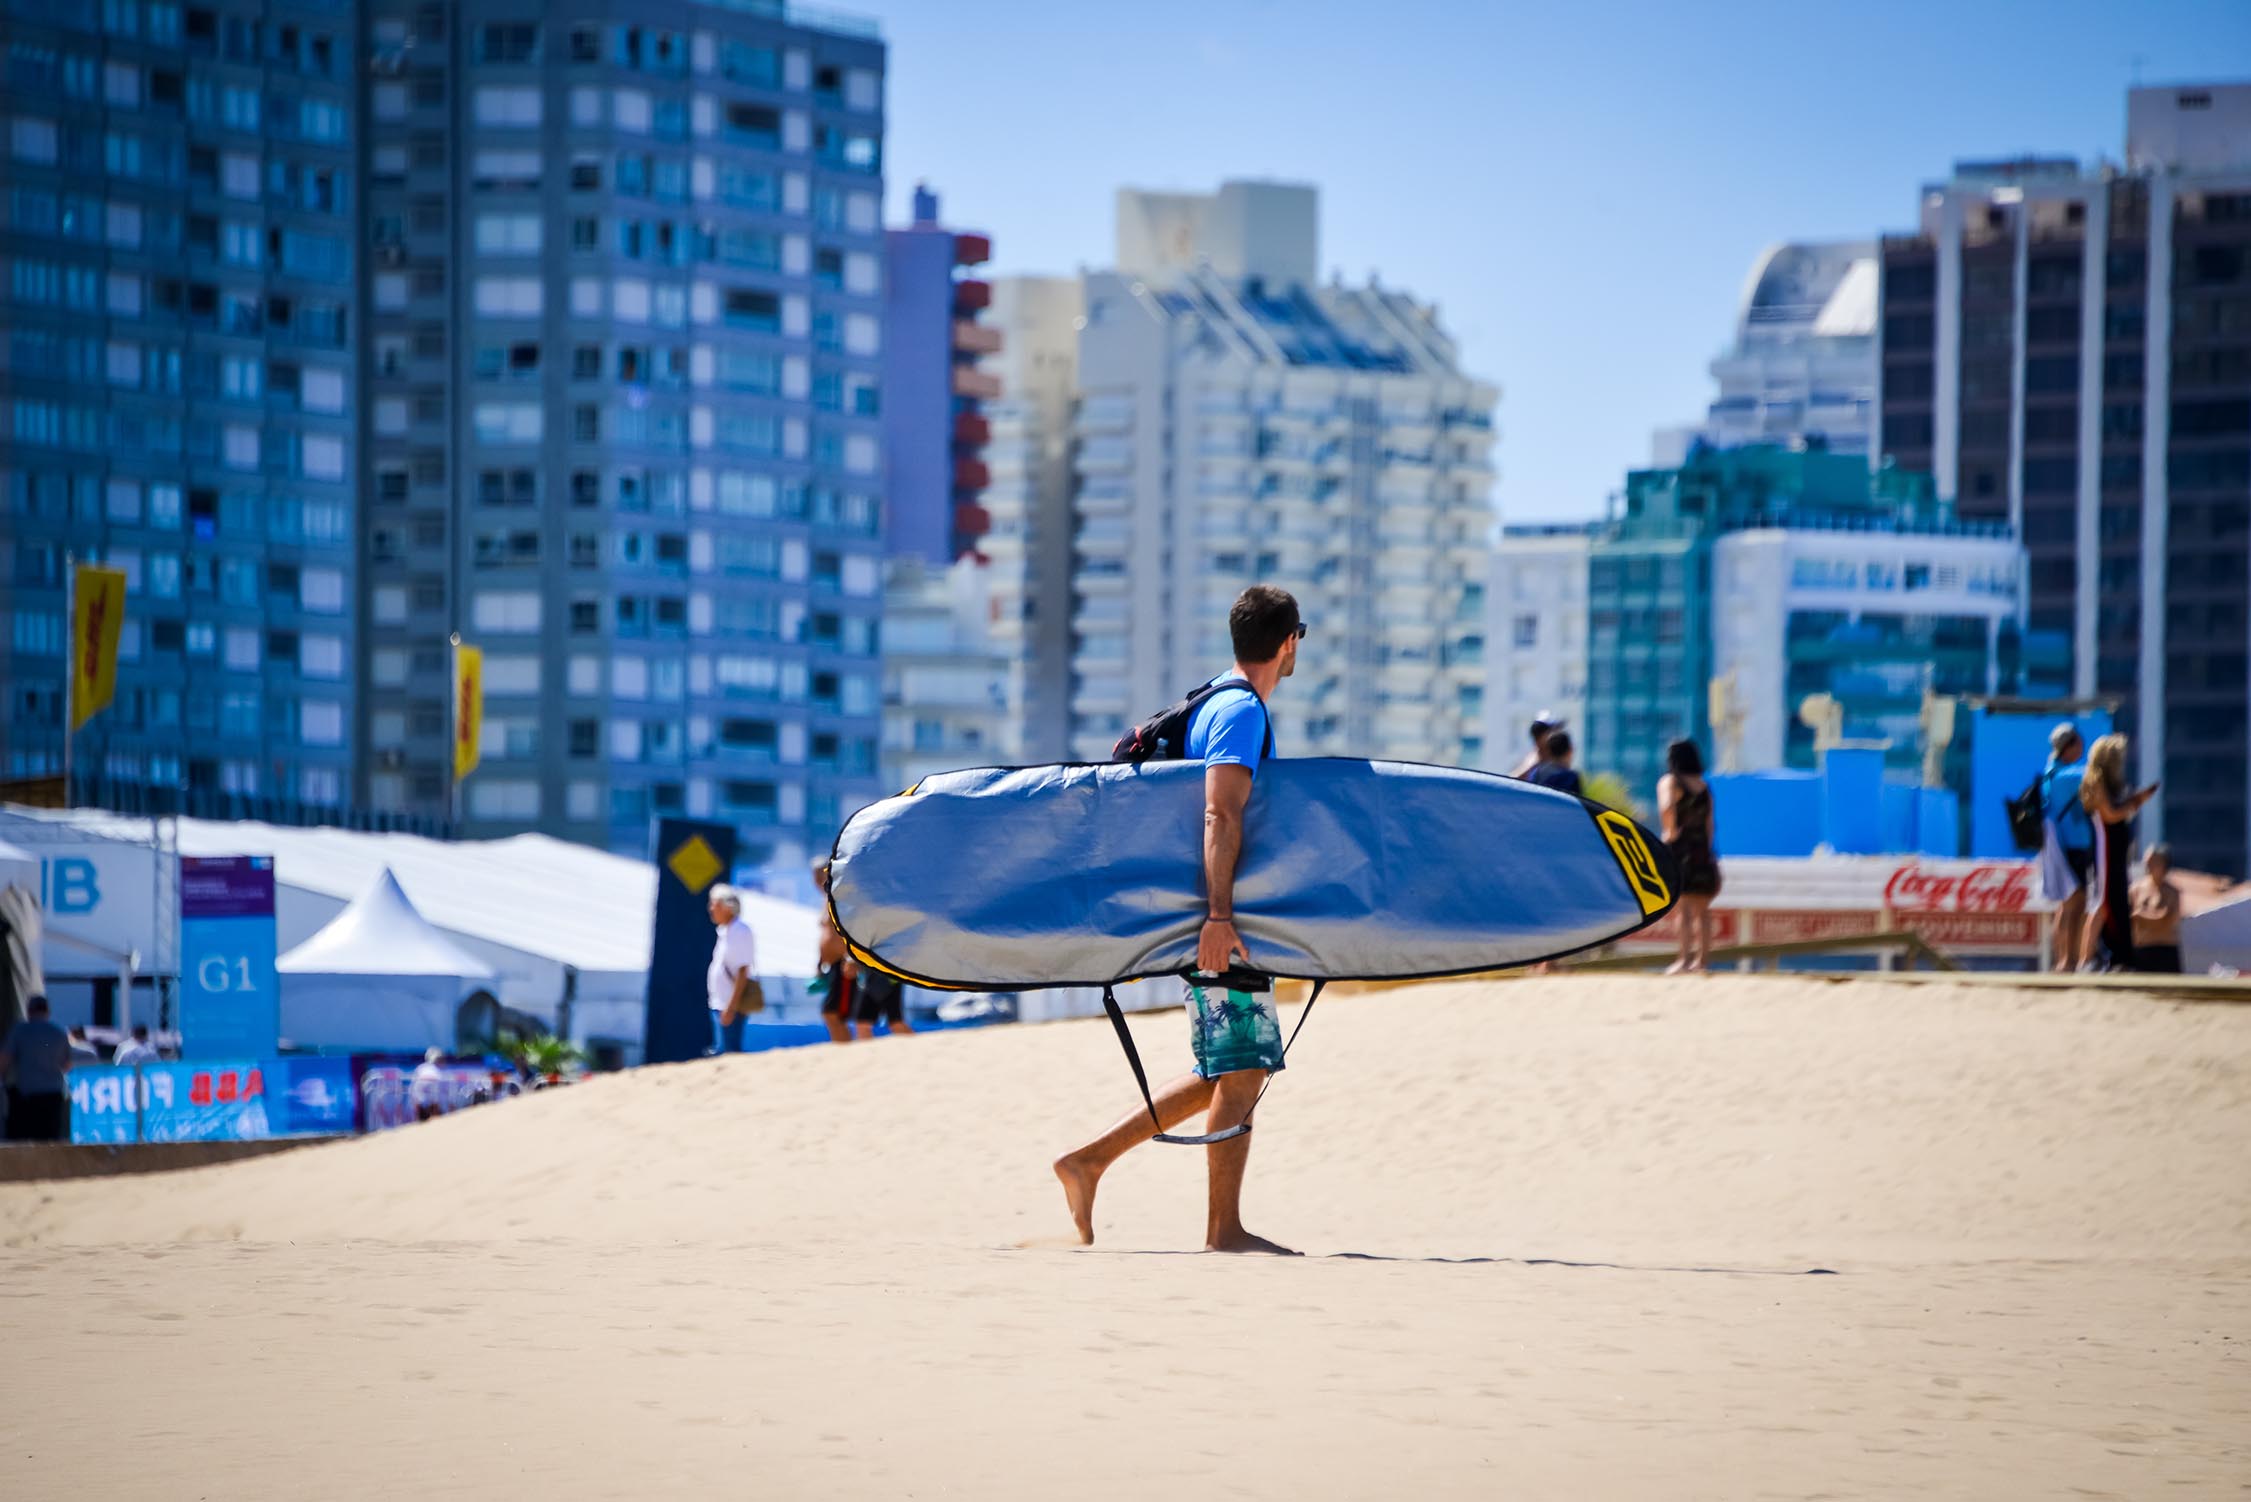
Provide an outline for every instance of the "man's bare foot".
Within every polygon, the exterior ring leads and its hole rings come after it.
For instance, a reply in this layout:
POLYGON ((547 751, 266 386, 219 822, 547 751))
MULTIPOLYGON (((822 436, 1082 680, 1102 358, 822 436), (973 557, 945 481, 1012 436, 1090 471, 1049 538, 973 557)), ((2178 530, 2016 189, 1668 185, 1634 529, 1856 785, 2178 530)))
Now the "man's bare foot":
POLYGON ((1297 1256, 1302 1254, 1244 1230, 1233 1234, 1216 1239, 1207 1244, 1206 1251, 1232 1253, 1251 1253, 1284 1256, 1297 1256))
POLYGON ((1068 1206, 1082 1244, 1091 1245, 1094 1241, 1092 1210, 1097 1185, 1101 1169, 1084 1162, 1079 1154, 1073 1153, 1056 1160, 1052 1168, 1064 1188, 1068 1206))

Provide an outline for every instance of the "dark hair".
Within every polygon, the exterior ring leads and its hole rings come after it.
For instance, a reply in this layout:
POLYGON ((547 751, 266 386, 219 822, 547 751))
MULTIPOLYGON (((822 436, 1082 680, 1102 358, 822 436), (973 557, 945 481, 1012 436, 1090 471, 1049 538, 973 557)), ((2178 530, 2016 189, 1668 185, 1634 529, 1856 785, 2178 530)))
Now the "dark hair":
POLYGON ((1669 772, 1675 775, 1702 775, 1705 769, 1700 751, 1694 740, 1683 738, 1671 742, 1667 750, 1667 765, 1669 772))
POLYGON ((132 1030, 132 1035, 135 1039, 144 1040, 148 1037, 149 1029, 146 1024, 135 1024, 132 1030))
POLYGON ((1542 750, 1550 760, 1560 760, 1572 753, 1572 742, 1568 732, 1560 729, 1549 733, 1542 742, 1542 750))
POLYGON ((1269 585, 1253 585, 1243 590, 1232 605, 1228 620, 1235 659, 1243 663, 1264 663, 1277 657, 1284 642, 1295 634, 1300 620, 1297 602, 1288 591, 1269 585))
POLYGON ((28 998, 26 1004, 27 1015, 34 1016, 46 1014, 49 1010, 49 1002, 44 994, 35 994, 28 998))

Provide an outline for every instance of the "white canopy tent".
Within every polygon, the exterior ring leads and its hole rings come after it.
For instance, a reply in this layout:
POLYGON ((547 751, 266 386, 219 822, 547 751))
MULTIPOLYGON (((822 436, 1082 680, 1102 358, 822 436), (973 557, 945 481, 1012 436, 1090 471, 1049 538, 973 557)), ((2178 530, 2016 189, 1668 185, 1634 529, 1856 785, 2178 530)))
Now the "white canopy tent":
POLYGON ((289 1045, 304 1047, 387 1049, 453 1048, 459 1003, 494 977, 494 969, 456 944, 423 918, 386 866, 359 896, 322 929, 276 960, 281 992, 280 1033, 289 1045))
MULTIPOLYGON (((313 936, 386 868, 430 925, 494 971, 489 988, 503 1006, 543 1019, 580 1042, 602 1038, 638 1041, 642 1032, 658 870, 653 863, 535 834, 480 841, 440 841, 420 836, 182 818, 176 822, 179 853, 186 856, 270 855, 275 859, 277 940, 285 950, 313 936)), ((0 806, 0 838, 26 850, 27 876, 58 897, 48 908, 48 978, 109 971, 58 945, 61 935, 82 936, 116 951, 160 956, 149 821, 96 810, 50 811, 0 806)), ((742 913, 757 938, 759 972, 773 1000, 816 972, 821 915, 813 906, 749 892, 742 913)))
POLYGON ((2251 888, 2227 900, 2184 916, 2181 926, 2182 968, 2188 974, 2210 974, 2215 966, 2251 976, 2251 888))

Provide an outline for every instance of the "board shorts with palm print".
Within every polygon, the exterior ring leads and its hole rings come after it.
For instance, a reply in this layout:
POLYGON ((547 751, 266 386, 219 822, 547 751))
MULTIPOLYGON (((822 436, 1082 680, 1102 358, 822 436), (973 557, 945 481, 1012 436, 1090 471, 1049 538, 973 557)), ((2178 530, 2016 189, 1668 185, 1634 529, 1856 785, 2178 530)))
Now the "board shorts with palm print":
POLYGON ((1247 1071, 1278 1071, 1284 1068, 1284 1047, 1270 979, 1233 974, 1209 980, 1191 976, 1186 982, 1186 1009, 1190 1023, 1195 1075, 1208 1080, 1227 1073, 1247 1071))

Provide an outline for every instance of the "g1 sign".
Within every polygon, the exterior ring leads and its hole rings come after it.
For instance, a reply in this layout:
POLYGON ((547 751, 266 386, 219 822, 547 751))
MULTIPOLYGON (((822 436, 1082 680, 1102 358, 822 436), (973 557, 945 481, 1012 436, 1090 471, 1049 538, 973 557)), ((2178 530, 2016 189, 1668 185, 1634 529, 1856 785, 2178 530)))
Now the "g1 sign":
POLYGON ((274 869, 272 857, 181 858, 181 1026, 184 1055, 198 1058, 272 1055, 277 1049, 279 1006, 276 960, 274 869))

